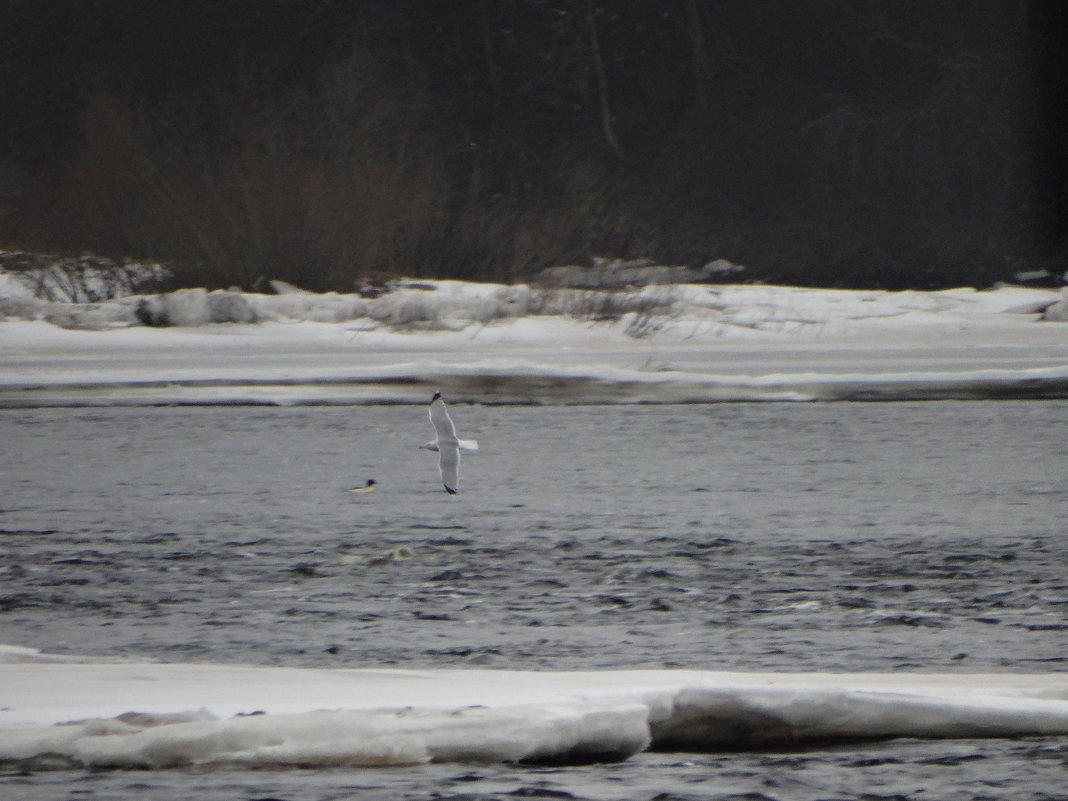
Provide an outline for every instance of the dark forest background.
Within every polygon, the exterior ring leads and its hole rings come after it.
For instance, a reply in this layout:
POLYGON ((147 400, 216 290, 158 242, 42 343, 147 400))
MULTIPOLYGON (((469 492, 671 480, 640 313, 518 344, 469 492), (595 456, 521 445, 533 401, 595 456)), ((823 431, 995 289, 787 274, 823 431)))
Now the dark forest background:
POLYGON ((720 257, 747 265, 747 278, 807 285, 897 288, 987 284, 1024 269, 1068 270, 1068 191, 1064 171, 1068 109, 1063 61, 1068 4, 1052 0, 175 0, 0 0, 0 247, 169 260, 185 284, 254 286, 260 278, 282 278, 312 289, 351 289, 357 278, 400 275, 518 281, 549 265, 586 264, 591 255, 697 266, 720 257))

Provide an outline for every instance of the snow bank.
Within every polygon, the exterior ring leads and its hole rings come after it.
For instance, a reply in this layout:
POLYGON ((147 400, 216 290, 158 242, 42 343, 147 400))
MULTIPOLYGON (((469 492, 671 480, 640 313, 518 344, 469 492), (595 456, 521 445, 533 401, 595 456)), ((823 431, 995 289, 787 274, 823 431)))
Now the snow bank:
POLYGON ((1068 734, 1068 676, 1060 674, 1012 675, 838 674, 742 674, 671 670, 538 673, 521 671, 304 669, 235 666, 56 660, 20 648, 0 652, 0 762, 35 767, 163 768, 186 765, 270 767, 347 765, 391 766, 438 762, 522 762, 567 764, 624 759, 647 748, 695 752, 893 737, 962 738, 1068 734))
POLYGON ((59 303, 11 293, 0 302, 0 367, 0 406, 150 404, 306 404, 421 403, 439 388, 454 402, 571 403, 700 403, 726 401, 887 400, 1068 397, 1068 329, 1063 326, 1068 300, 1062 292, 1014 286, 982 291, 966 288, 936 292, 839 291, 753 285, 656 284, 622 292, 440 281, 407 281, 376 297, 309 293, 286 287, 276 295, 190 289, 155 296, 128 296, 96 304, 59 303))
POLYGON ((399 281, 374 296, 332 293, 316 294, 275 281, 277 295, 193 288, 161 294, 103 296, 95 302, 74 302, 62 293, 36 293, 23 277, 0 272, 0 319, 45 320, 64 329, 95 330, 135 325, 192 327, 223 323, 288 322, 364 322, 362 329, 453 331, 529 317, 562 317, 597 323, 620 323, 618 332, 636 339, 663 333, 670 338, 719 337, 746 332, 795 333, 800 329, 824 335, 828 326, 854 328, 861 324, 905 318, 910 326, 930 325, 937 316, 944 323, 976 322, 1000 314, 1030 315, 1036 320, 1061 320, 1068 295, 1054 290, 1007 286, 983 292, 968 288, 932 292, 823 290, 757 285, 705 285, 685 282, 720 273, 732 265, 716 262, 696 272, 683 268, 608 265, 600 268, 555 268, 548 286, 485 284, 456 281, 399 281), (584 275, 656 271, 642 281, 580 280, 566 271, 577 271, 584 275))

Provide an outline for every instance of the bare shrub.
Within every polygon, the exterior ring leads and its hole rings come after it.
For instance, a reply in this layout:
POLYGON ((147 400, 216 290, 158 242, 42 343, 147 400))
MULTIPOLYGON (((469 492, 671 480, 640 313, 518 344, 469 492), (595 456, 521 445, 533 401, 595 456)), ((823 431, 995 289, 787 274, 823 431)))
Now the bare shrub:
POLYGON ((642 253, 649 226, 632 213, 620 177, 591 157, 561 150, 517 164, 514 142, 484 143, 465 155, 435 126, 424 90, 359 47, 303 84, 262 102, 254 70, 198 100, 136 104, 113 92, 99 92, 88 99, 79 121, 78 147, 68 168, 56 170, 24 207, 45 236, 60 232, 70 248, 90 247, 104 253, 147 254, 175 263, 177 274, 168 288, 190 287, 259 289, 274 278, 315 290, 348 290, 366 283, 380 285, 403 274, 507 282, 522 280, 547 266, 579 260, 590 253, 642 253))
POLYGON ((669 289, 658 291, 581 290, 548 288, 532 290, 526 305, 530 314, 539 315, 559 315, 594 323, 615 323, 627 320, 625 334, 635 338, 642 338, 662 329, 665 322, 673 316, 676 299, 674 292, 669 289))
POLYGON ((647 224, 628 211, 629 206, 620 181, 605 167, 565 152, 551 154, 534 176, 512 175, 502 163, 515 158, 513 151, 478 154, 470 168, 465 195, 453 231, 454 242, 443 248, 443 252, 460 250, 445 261, 449 276, 503 282, 521 281, 552 265, 582 261, 592 252, 641 252, 646 246, 647 224), (484 174, 504 174, 504 181, 482 183, 484 174))
POLYGON ((155 285, 166 277, 168 271, 159 264, 121 263, 108 259, 91 256, 73 257, 59 257, 40 254, 4 253, 0 259, 0 264, 11 271, 17 280, 41 300, 66 303, 96 303, 133 294, 155 285))
MULTIPOLYGON (((304 89, 293 91, 268 106, 207 100, 201 104, 134 108, 107 94, 90 103, 81 121, 81 143, 73 166, 42 197, 59 197, 55 208, 77 210, 64 228, 74 242, 101 242, 113 252, 149 252, 173 259, 181 268, 178 285, 257 288, 269 279, 280 279, 316 290, 352 287, 362 276, 422 272, 432 265, 446 204, 444 170, 435 145, 418 116, 421 104, 401 101, 412 93, 399 91, 382 66, 358 52, 328 68, 304 89)), ((257 97, 251 86, 233 96, 257 97)))

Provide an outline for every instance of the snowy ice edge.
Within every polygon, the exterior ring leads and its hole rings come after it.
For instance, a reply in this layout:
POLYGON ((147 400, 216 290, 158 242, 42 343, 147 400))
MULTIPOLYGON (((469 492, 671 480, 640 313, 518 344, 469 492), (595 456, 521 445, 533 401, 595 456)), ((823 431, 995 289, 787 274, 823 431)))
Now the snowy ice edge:
POLYGON ((622 760, 644 750, 700 752, 823 744, 898 737, 958 738, 1068 735, 1068 675, 810 674, 738 674, 685 670, 566 672, 320 669, 119 662, 82 662, 0 647, 0 764, 36 769, 85 767, 162 769, 189 765, 235 767, 401 766, 437 762, 511 762, 567 764, 622 760))
POLYGON ((697 404, 743 402, 789 402, 1068 399, 1068 364, 1063 368, 967 371, 958 373, 856 374, 797 373, 793 375, 725 376, 676 373, 634 378, 595 374, 539 373, 536 366, 505 372, 424 373, 403 378, 291 379, 223 379, 73 383, 0 384, 0 408, 136 406, 334 406, 425 404, 427 395, 440 389, 455 403, 557 405, 652 404, 697 404))
POLYGON ((146 298, 126 297, 104 304, 59 304, 0 295, 0 363, 0 407, 151 405, 346 405, 425 402, 427 391, 442 390, 452 402, 558 404, 1068 398, 1068 292, 1012 287, 916 292, 822 290, 754 285, 660 285, 613 294, 613 314, 597 316, 598 300, 588 292, 560 289, 549 307, 531 287, 436 281, 399 287, 377 299, 313 293, 266 295, 180 290, 166 296, 170 328, 137 326, 135 309, 146 298), (643 299, 657 301, 655 314, 625 309, 642 307, 643 299))

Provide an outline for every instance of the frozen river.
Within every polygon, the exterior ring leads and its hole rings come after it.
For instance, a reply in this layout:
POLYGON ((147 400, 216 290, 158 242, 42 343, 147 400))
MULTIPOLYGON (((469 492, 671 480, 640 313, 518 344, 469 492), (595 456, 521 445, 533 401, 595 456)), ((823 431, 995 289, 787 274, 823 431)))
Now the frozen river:
MULTIPOLYGON (((1068 402, 863 403, 588 407, 452 406, 460 436, 478 438, 482 450, 464 457, 460 496, 448 498, 437 483, 436 456, 417 448, 433 434, 423 407, 30 409, 0 411, 5 456, 0 477, 0 641, 61 653, 316 667, 462 667, 534 669, 671 668, 778 671, 1043 672, 1068 668, 1068 541, 1064 534, 1068 497, 1068 402), (347 493, 370 477, 379 483, 373 494, 347 493)), ((893 744, 814 752, 686 757, 648 754, 620 765, 560 770, 434 766, 419 770, 286 773, 38 774, 0 778, 1 797, 65 798, 76 789, 105 797, 185 798, 193 791, 228 798, 492 798, 569 792, 578 798, 712 798, 750 791, 771 799, 882 798, 919 792, 942 799, 1057 798, 1068 752, 1063 739, 893 744)))

